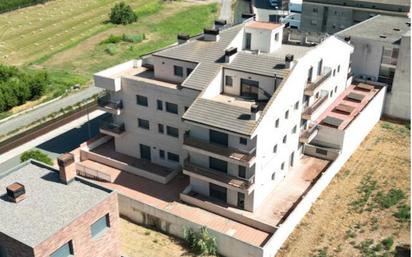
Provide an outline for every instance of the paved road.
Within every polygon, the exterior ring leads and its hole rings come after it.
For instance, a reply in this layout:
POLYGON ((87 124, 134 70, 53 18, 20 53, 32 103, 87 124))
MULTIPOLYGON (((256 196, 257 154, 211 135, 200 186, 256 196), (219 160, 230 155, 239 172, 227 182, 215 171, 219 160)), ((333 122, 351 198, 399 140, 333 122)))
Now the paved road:
POLYGON ((219 18, 221 20, 225 20, 229 22, 233 21, 232 20, 232 0, 221 0, 221 8, 219 18))
POLYGON ((61 109, 75 104, 94 95, 95 94, 102 91, 102 89, 91 86, 91 87, 63 98, 51 103, 34 110, 21 115, 19 115, 11 119, 0 124, 0 134, 6 134, 11 131, 25 126, 46 116, 61 109))

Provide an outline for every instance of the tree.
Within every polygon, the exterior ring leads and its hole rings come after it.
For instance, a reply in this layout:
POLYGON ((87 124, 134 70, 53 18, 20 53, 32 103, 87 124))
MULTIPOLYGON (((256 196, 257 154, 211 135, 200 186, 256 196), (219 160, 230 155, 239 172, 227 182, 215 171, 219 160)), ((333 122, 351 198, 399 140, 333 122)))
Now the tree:
POLYGON ((110 22, 116 24, 123 24, 123 25, 132 23, 136 21, 137 21, 137 16, 133 11, 131 7, 123 2, 116 4, 115 5, 111 10, 110 17, 110 22))
POLYGON ((30 150, 23 153, 20 158, 21 162, 28 161, 26 160, 32 159, 42 162, 49 165, 53 165, 53 163, 49 156, 42 152, 38 150, 30 150))

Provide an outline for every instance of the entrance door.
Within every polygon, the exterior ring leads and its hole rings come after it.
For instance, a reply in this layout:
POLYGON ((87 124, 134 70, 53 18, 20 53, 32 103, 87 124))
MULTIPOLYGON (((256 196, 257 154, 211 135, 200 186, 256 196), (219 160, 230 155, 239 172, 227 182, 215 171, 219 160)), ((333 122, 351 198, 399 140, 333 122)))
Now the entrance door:
POLYGON ((146 160, 151 161, 151 151, 150 147, 146 145, 140 144, 140 155, 141 159, 145 159, 146 160))
POLYGON ((246 40, 245 44, 245 48, 246 50, 250 50, 251 48, 251 37, 252 37, 251 33, 246 33, 246 35, 245 40, 246 40))
POLYGON ((227 189, 223 187, 210 183, 209 184, 209 193, 210 197, 211 197, 226 203, 227 201, 227 189))
POLYGON ((260 82, 246 79, 241 79, 241 90, 240 95, 244 97, 253 99, 254 100, 258 100, 258 95, 259 83, 260 82))
POLYGON ((237 205, 240 209, 244 209, 245 197, 245 195, 243 193, 239 192, 238 191, 237 205))

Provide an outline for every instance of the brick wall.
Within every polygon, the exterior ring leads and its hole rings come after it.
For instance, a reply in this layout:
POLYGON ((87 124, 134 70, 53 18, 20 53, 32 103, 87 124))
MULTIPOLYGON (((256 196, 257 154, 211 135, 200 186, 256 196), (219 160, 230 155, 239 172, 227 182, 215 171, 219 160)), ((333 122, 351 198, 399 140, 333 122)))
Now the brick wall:
POLYGON ((112 193, 109 197, 92 209, 81 216, 66 227, 62 229, 51 237, 34 248, 35 257, 47 257, 56 250, 69 241, 72 240, 73 247, 75 256, 88 257, 120 257, 119 220, 117 193, 112 193), (92 239, 90 227, 94 222, 108 213, 110 218, 110 228, 100 235, 92 239))

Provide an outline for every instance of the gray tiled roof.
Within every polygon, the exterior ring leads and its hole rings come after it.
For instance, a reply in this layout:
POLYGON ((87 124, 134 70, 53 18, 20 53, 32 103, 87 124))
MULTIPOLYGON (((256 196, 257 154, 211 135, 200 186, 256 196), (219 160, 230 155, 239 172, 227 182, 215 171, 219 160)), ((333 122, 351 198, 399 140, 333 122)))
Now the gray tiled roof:
POLYGON ((32 161, 29 161, 0 176, 0 190, 2 190, 0 201, 0 232, 31 247, 36 246, 60 230, 68 225, 78 217, 89 210, 108 197, 111 191, 88 183, 81 179, 77 179, 68 185, 60 183, 58 172, 51 168, 32 161), (15 182, 19 182, 25 186, 26 194, 26 199, 16 204, 6 200, 6 187, 15 182))
POLYGON ((195 70, 185 81, 182 85, 184 87, 200 90, 204 89, 214 77, 217 73, 222 65, 222 63, 218 63, 224 55, 224 51, 229 45, 237 34, 242 28, 243 24, 231 27, 220 32, 220 40, 216 42, 202 40, 202 37, 193 40, 184 44, 178 45, 156 53, 152 55, 199 63, 195 70))
POLYGON ((342 37, 348 36, 373 40, 391 44, 395 42, 401 38, 405 34, 410 31, 410 27, 406 23, 410 21, 410 19, 405 17, 398 17, 392 16, 378 15, 365 21, 348 28, 342 31, 337 33, 337 36, 342 37), (385 38, 379 37, 381 36, 385 36, 385 38))
POLYGON ((229 64, 224 66, 230 69, 240 70, 241 71, 259 74, 268 76, 272 76, 284 77, 288 74, 290 70, 285 68, 284 63, 284 56, 283 58, 275 56, 266 55, 260 54, 259 55, 245 52, 241 52, 236 55, 233 61, 229 64))
POLYGON ((250 135, 253 131, 256 121, 250 119, 250 109, 241 107, 212 100, 199 97, 194 102, 184 115, 183 118, 187 120, 226 130, 245 135, 250 135))

